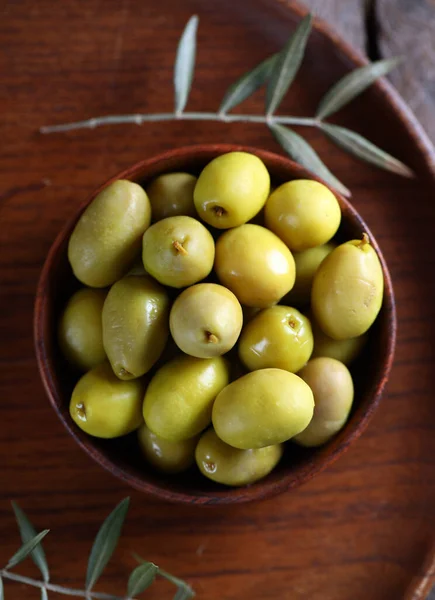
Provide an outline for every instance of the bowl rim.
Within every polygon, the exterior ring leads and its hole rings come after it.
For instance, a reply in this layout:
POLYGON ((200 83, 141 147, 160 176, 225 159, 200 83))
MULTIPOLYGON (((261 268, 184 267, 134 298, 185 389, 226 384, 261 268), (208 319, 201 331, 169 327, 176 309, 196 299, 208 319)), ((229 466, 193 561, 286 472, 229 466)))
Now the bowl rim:
POLYGON ((58 233, 48 252, 38 280, 33 318, 34 344, 38 368, 46 393, 53 408, 69 433, 83 450, 105 469, 137 490, 166 501, 199 505, 232 504, 264 499, 297 487, 309 480, 335 462, 365 430, 378 406, 392 367, 397 333, 397 320, 395 298, 391 277, 384 257, 375 238, 360 215, 349 201, 320 178, 287 157, 259 148, 237 144, 218 144, 190 145, 174 148, 137 162, 112 176, 94 190, 78 208, 58 233), (355 414, 348 422, 344 439, 335 438, 325 446, 319 449, 315 461, 301 467, 296 473, 285 474, 277 481, 268 481, 268 477, 250 486, 220 489, 210 493, 206 492, 197 494, 171 489, 160 484, 151 482, 125 471, 92 445, 92 438, 83 434, 70 418, 65 418, 59 407, 62 403, 49 365, 45 333, 48 329, 47 291, 51 277, 51 267, 62 246, 86 207, 100 191, 119 178, 137 180, 139 174, 171 160, 185 159, 186 161, 219 154, 241 150, 254 154, 266 162, 270 161, 291 173, 293 179, 304 178, 321 182, 332 191, 339 201, 341 209, 346 208, 346 213, 367 233, 380 260, 384 276, 384 298, 382 310, 388 332, 385 348, 381 354, 385 357, 382 367, 376 375, 368 394, 373 395, 358 420, 355 414))

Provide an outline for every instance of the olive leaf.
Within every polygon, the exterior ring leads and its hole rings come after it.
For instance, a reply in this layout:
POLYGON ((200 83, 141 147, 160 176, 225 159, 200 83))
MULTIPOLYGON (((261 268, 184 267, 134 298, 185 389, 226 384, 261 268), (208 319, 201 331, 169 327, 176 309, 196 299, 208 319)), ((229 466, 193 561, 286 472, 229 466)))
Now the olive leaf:
POLYGON ((173 598, 173 600, 189 600, 195 596, 195 594, 191 588, 185 584, 179 586, 173 598))
POLYGON ((196 35, 199 18, 195 15, 190 18, 183 32, 178 45, 174 69, 175 106, 175 113, 181 113, 184 109, 187 102, 191 87, 195 63, 196 51, 196 35))
MULTIPOLYGON (((36 536, 36 531, 28 518, 22 509, 14 502, 12 502, 13 509, 20 532, 21 538, 24 544, 36 536)), ((46 583, 49 579, 49 571, 45 553, 41 543, 35 547, 30 556, 39 569, 46 583)))
POLYGON ((299 135, 289 128, 276 124, 270 124, 269 126, 272 133, 277 141, 292 158, 321 178, 327 183, 334 187, 341 193, 346 196, 350 195, 349 191, 329 170, 324 164, 311 146, 299 135))
POLYGON ((249 97, 267 81, 279 55, 277 52, 263 61, 253 69, 247 72, 233 84, 230 86, 225 95, 218 111, 222 114, 229 111, 249 97))
POLYGON ((403 60, 399 57, 380 60, 363 67, 356 69, 338 81, 325 95, 319 104, 316 114, 317 119, 323 119, 333 114, 347 104, 372 84, 378 78, 387 74, 399 64, 403 60))
POLYGON ((0 600, 4 600, 4 593, 3 582, 1 576, 0 577, 0 600))
POLYGON ((100 576, 115 550, 128 509, 130 500, 128 497, 121 501, 106 519, 100 528, 95 540, 89 557, 87 570, 86 583, 87 591, 92 588, 100 576))
POLYGON ((41 588, 41 600, 48 600, 48 594, 46 588, 41 588))
POLYGON ((144 562, 134 569, 131 574, 128 581, 128 596, 132 598, 141 593, 152 584, 158 571, 158 567, 154 564, 150 562, 144 562))
POLYGON ((312 15, 309 12, 303 19, 295 31, 291 36, 285 47, 274 64, 267 88, 266 101, 266 114, 269 116, 273 114, 278 107, 294 79, 302 61, 304 54, 306 45, 311 28, 312 15))
POLYGON ((368 140, 355 132, 343 127, 326 123, 322 123, 321 128, 329 138, 345 150, 364 161, 402 176, 410 178, 414 177, 413 171, 400 161, 376 146, 368 140))
POLYGON ((6 569, 10 569, 18 564, 24 560, 37 546, 42 540, 49 532, 47 528, 23 544, 17 552, 11 557, 6 566, 6 569))

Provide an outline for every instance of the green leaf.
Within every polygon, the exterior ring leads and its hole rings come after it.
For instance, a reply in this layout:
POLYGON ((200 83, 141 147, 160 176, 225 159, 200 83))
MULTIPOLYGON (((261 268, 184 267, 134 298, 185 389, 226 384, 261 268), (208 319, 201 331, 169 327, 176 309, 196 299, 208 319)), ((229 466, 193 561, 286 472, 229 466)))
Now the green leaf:
POLYGON ((327 168, 313 149, 304 139, 289 128, 276 124, 270 124, 270 128, 276 140, 293 159, 308 169, 321 178, 327 183, 335 188, 344 195, 350 196, 350 192, 327 168))
POLYGON ((347 104, 366 89, 378 78, 385 75, 395 68, 402 60, 399 56, 391 59, 380 60, 363 67, 356 69, 338 81, 325 95, 319 104, 316 116, 319 119, 323 119, 331 115, 347 104))
POLYGON ((405 164, 379 148, 362 136, 348 129, 334 125, 322 123, 321 128, 329 138, 344 149, 362 160, 402 176, 412 178, 415 174, 405 164))
POLYGON ((174 72, 175 104, 175 112, 179 113, 183 111, 186 105, 190 91, 192 82, 195 63, 196 49, 196 34, 199 20, 197 16, 192 16, 189 20, 183 32, 178 45, 175 63, 174 72))
POLYGON ((24 560, 36 547, 49 532, 49 530, 44 530, 32 538, 22 545, 18 551, 11 557, 5 569, 10 569, 18 564, 24 560))
POLYGON ((179 586, 174 596, 173 600, 188 600, 194 597, 196 595, 195 594, 192 589, 188 586, 184 584, 184 585, 179 586))
POLYGON ((312 15, 308 14, 303 19, 295 31, 290 38, 282 52, 280 52, 278 60, 274 64, 267 88, 266 101, 266 109, 267 115, 272 115, 279 105, 289 88, 294 79, 302 61, 311 27, 312 15))
POLYGON ((41 588, 41 600, 48 600, 48 594, 46 589, 45 588, 41 588))
POLYGON ((3 584, 1 576, 0 577, 0 600, 4 600, 4 591, 3 584))
MULTIPOLYGON (((22 509, 13 501, 12 505, 20 532, 22 542, 25 543, 36 536, 36 531, 28 518, 22 509)), ((49 579, 49 571, 45 553, 41 544, 35 547, 35 548, 31 554, 31 557, 39 569, 46 583, 49 579)))
POLYGON ((134 597, 141 593, 151 585, 155 579, 158 570, 157 566, 150 562, 144 562, 133 570, 129 578, 128 585, 128 597, 134 597))
POLYGON ((129 498, 124 498, 106 519, 100 528, 95 540, 89 557, 87 570, 86 583, 87 591, 92 588, 100 576, 111 557, 116 547, 129 506, 129 498))
POLYGON ((252 70, 246 73, 233 84, 229 88, 226 93, 219 109, 219 113, 224 113, 229 111, 249 97, 267 81, 277 59, 280 54, 277 53, 264 60, 252 70))

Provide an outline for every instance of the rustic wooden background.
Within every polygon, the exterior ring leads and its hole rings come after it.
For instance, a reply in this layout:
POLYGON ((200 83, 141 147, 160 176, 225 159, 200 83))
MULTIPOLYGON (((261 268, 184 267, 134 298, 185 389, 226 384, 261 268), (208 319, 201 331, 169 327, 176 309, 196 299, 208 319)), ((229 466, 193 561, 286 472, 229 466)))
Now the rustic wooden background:
MULTIPOLYGON (((267 598, 287 600, 397 600, 421 569, 435 529, 435 453, 433 352, 435 301, 433 234, 433 193, 422 181, 406 182, 356 162, 325 141, 317 131, 306 135, 342 179, 353 188, 355 203, 378 237, 392 269, 399 309, 399 340, 396 362, 385 399, 369 430, 337 464, 298 491, 257 504, 208 510, 166 506, 133 492, 89 460, 68 435, 49 406, 37 373, 32 343, 32 308, 36 283, 44 257, 57 231, 89 192, 109 176, 148 154, 190 142, 244 142, 279 151, 264 127, 198 123, 103 129, 44 137, 37 134, 40 125, 117 112, 172 108, 171 80, 174 49, 183 24, 194 11, 201 15, 197 77, 191 101, 194 108, 214 107, 230 82, 245 69, 277 49, 296 22, 276 0, 61 0, 0 0, 0 564, 4 564, 19 543, 8 500, 16 499, 39 527, 53 530, 46 544, 54 581, 74 586, 82 586, 88 552, 99 523, 123 496, 132 495, 132 506, 119 551, 98 589, 122 593, 135 551, 190 581, 202 600, 239 600, 267 598)), ((310 0, 307 4, 333 24, 349 42, 372 57, 405 54, 407 61, 390 77, 435 140, 434 28, 435 0, 377 0, 374 7, 360 0, 310 0)), ((338 120, 361 131, 415 167, 424 158, 380 94, 369 93, 338 120)), ((287 110, 313 109, 322 91, 350 68, 350 61, 317 35, 309 49, 306 63, 285 106, 287 110)), ((35 590, 6 582, 6 600, 38 599, 35 590)), ((170 599, 170 587, 163 582, 150 591, 149 599, 170 599)), ((251 101, 252 110, 263 110, 261 98, 251 101)), ((30 564, 21 569, 33 576, 36 570, 30 564)))

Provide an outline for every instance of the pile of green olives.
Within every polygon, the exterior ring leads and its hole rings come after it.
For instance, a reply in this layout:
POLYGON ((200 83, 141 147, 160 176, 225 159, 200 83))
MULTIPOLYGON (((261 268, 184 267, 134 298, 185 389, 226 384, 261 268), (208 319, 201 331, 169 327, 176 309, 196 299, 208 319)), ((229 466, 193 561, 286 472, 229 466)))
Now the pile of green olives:
POLYGON ((352 408, 355 387, 348 366, 358 357, 381 307, 383 296, 383 275, 380 261, 365 232, 360 239, 338 244, 334 239, 342 217, 337 197, 325 186, 313 180, 291 180, 271 189, 270 172, 257 156, 243 152, 232 152, 215 157, 197 176, 189 173, 164 173, 144 186, 122 179, 109 185, 93 199, 79 219, 69 240, 68 257, 73 273, 82 286, 67 302, 59 322, 59 345, 67 361, 82 374, 71 393, 70 414, 75 423, 90 436, 113 438, 136 432, 138 453, 154 468, 165 473, 179 473, 195 465, 206 478, 230 486, 248 485, 267 475, 280 461, 286 442, 312 448, 326 443, 344 427, 352 408))

